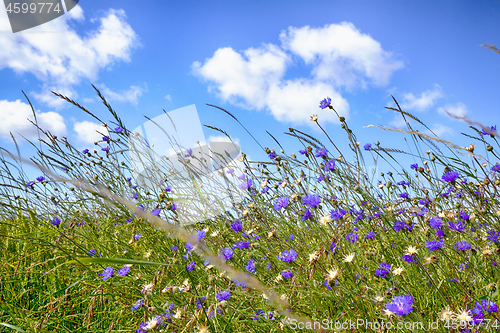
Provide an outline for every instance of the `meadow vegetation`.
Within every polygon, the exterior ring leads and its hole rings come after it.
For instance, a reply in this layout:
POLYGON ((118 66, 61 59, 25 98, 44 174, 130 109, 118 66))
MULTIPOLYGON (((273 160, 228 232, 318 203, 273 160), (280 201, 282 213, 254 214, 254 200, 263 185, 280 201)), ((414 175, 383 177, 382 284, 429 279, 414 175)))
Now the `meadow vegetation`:
MULTIPOLYGON (((98 95, 115 120, 105 123, 70 98, 56 94, 103 124, 102 140, 83 151, 37 126, 39 142, 29 142, 38 153, 28 161, 1 150, 0 183, 0 331, 39 332, 286 332, 297 330, 351 332, 425 331, 446 332, 495 332, 500 330, 499 300, 500 174, 498 134, 495 126, 484 126, 469 121, 471 145, 465 148, 415 130, 414 126, 426 127, 419 119, 400 108, 395 99, 393 109, 406 120, 406 129, 399 131, 415 145, 411 152, 381 146, 379 142, 359 143, 344 117, 339 116, 339 129, 344 130, 348 149, 344 154, 321 126, 321 119, 313 115, 310 119, 325 133, 326 142, 292 127, 285 133, 297 139, 304 148, 290 153, 276 141, 276 148, 265 148, 268 160, 255 162, 240 154, 244 168, 223 167, 217 171, 246 194, 223 214, 187 226, 179 223, 180 190, 169 184, 170 169, 159 169, 161 180, 153 190, 136 185, 128 154, 132 134, 96 88, 98 95), (27 179, 24 168, 30 163, 41 169, 38 179, 27 179), (367 165, 382 163, 392 168, 380 174, 369 173, 367 165), (399 156, 409 156, 415 163, 401 166, 399 156)), ((204 200, 207 191, 193 172, 187 177, 196 190, 188 200, 204 200)), ((179 162, 186 166, 204 157, 179 151, 179 162)), ((336 113, 328 98, 320 102, 320 107, 336 113)), ((208 126, 224 134, 224 130, 208 126)))

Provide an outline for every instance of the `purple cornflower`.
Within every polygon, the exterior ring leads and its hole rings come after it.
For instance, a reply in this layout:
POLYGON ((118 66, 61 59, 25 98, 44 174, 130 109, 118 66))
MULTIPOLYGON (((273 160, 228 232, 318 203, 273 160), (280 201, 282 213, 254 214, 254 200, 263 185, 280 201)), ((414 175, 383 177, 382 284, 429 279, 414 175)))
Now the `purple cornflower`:
POLYGON ((191 156, 193 152, 192 149, 188 149, 186 154, 183 156, 186 158, 192 157, 191 156))
POLYGON ((400 231, 404 229, 407 229, 409 226, 403 221, 395 221, 393 228, 397 231, 399 232, 400 231))
POLYGON ((397 185, 402 186, 407 186, 411 185, 407 182, 405 181, 401 181, 397 183, 397 185))
POLYGON ((402 192, 404 193, 400 193, 399 196, 401 198, 405 199, 409 197, 409 194, 406 192, 402 192))
POLYGON ((307 208, 301 217, 301 221, 303 222, 307 220, 314 215, 310 212, 309 208, 307 208))
POLYGON ((489 240, 491 240, 489 241, 495 243, 499 242, 499 240, 500 232, 498 232, 494 230, 491 230, 487 232, 488 237, 487 235, 485 238, 489 240))
POLYGON ((347 212, 347 211, 343 209, 339 209, 337 210, 332 210, 330 213, 330 217, 334 220, 338 220, 344 217, 344 216, 347 212))
POLYGON ((142 234, 140 233, 138 233, 134 235, 134 240, 136 240, 136 241, 140 239, 142 236, 142 234))
POLYGON ((471 249, 471 244, 465 241, 461 242, 458 242, 454 244, 454 248, 459 251, 466 251, 471 249))
POLYGON ((91 257, 93 257, 95 254, 95 249, 90 249, 87 254, 91 257))
POLYGON ((381 277, 381 278, 385 278, 386 274, 390 273, 391 265, 387 263, 380 263, 380 268, 379 268, 375 271, 375 275, 381 277))
POLYGON ((402 257, 403 260, 408 263, 413 263, 414 261, 413 257, 410 255, 404 254, 402 257))
POLYGON ((232 229, 236 232, 238 232, 242 230, 242 222, 238 220, 236 221, 230 225, 232 229))
POLYGON ((333 242, 330 247, 329 250, 331 253, 332 251, 334 255, 335 254, 337 253, 337 244, 334 242, 333 242))
POLYGON ((496 165, 491 168, 491 171, 498 172, 500 172, 500 164, 497 163, 496 165))
POLYGON ((166 192, 171 192, 171 186, 167 186, 164 190, 166 192))
POLYGON ((289 269, 287 270, 281 272, 281 273, 284 279, 288 279, 292 277, 293 276, 293 272, 289 269))
POLYGON ((408 295, 404 295, 402 296, 398 296, 393 298, 392 303, 386 303, 385 305, 386 309, 390 311, 395 314, 402 316, 408 314, 413 309, 412 304, 414 300, 412 296, 408 295))
POLYGON ((190 261, 192 262, 188 263, 187 268, 186 266, 187 271, 192 271, 195 267, 195 263, 194 261, 190 261))
POLYGON ((85 154, 89 153, 89 149, 85 149, 81 152, 84 154, 85 154))
POLYGON ((255 264, 255 260, 251 259, 248 259, 247 264, 244 266, 246 270, 252 273, 255 273, 256 268, 255 264))
POLYGON ((137 191, 134 195, 134 196, 131 197, 131 199, 137 199, 139 194, 138 193, 137 191))
POLYGON ((418 164, 414 163, 416 164, 411 164, 411 169, 417 170, 418 168, 418 164))
POLYGON ((276 152, 272 151, 274 152, 269 153, 268 155, 271 160, 274 160, 277 156, 276 152))
POLYGON ((113 130, 117 133, 122 133, 123 132, 123 128, 122 128, 119 126, 117 127, 113 130))
POLYGON ((156 209, 152 212, 150 213, 154 216, 158 216, 161 212, 161 209, 159 208, 156 209))
POLYGON ((27 187, 32 187, 34 185, 35 181, 31 181, 27 183, 24 185, 27 187))
POLYGON ((425 245, 426 246, 428 250, 433 251, 437 250, 442 247, 444 246, 444 241, 427 241, 425 245))
POLYGON ((447 227, 458 232, 462 232, 465 228, 465 225, 461 222, 463 221, 457 221, 456 223, 450 222, 447 227))
POLYGON ((253 182, 252 179, 247 180, 249 181, 243 182, 243 183, 239 185, 239 188, 243 190, 246 190, 251 187, 253 182))
POLYGON ((102 148, 101 150, 106 152, 110 150, 110 147, 104 147, 106 148, 102 148))
POLYGON ((442 175, 442 180, 443 180, 447 182, 452 182, 456 180, 459 176, 458 172, 456 171, 448 171, 442 175))
POLYGON ((144 305, 144 300, 141 299, 141 300, 136 301, 132 306, 130 310, 133 311, 138 309, 144 305))
POLYGON ((290 250, 286 250, 282 252, 282 253, 279 257, 280 260, 288 263, 295 260, 297 256, 297 252, 295 250, 291 249, 290 250))
POLYGON ((216 294, 216 297, 217 301, 222 301, 228 299, 231 295, 230 291, 226 290, 225 290, 216 294))
POLYGON ((228 170, 227 173, 229 174, 233 174, 235 170, 236 169, 232 168, 228 170))
POLYGON ((351 244, 357 243, 356 242, 359 238, 358 234, 356 233, 349 233, 349 234, 345 236, 347 241, 351 244))
POLYGON ((227 247, 221 251, 221 253, 223 257, 222 259, 225 261, 231 259, 232 256, 234 252, 231 248, 227 247))
POLYGON ((130 270, 130 266, 123 266, 117 273, 118 275, 122 277, 126 276, 129 272, 130 270))
POLYGON ((367 143, 364 147, 365 150, 370 150, 371 148, 371 144, 369 143, 367 143))
POLYGON ((250 244, 249 241, 243 241, 245 240, 241 241, 235 244, 233 244, 232 248, 234 249, 238 248, 236 249, 244 249, 249 248, 250 244))
POLYGON ((312 208, 317 206, 321 203, 321 199, 317 196, 310 194, 303 198, 303 204, 308 206, 312 208))
POLYGON ((320 106, 318 106, 322 109, 324 109, 330 106, 331 104, 331 98, 327 97, 320 102, 320 106))
POLYGON ((325 172, 332 171, 335 169, 335 160, 328 160, 327 163, 326 163, 324 168, 325 172))
POLYGON ((307 154, 307 150, 305 149, 303 150, 299 150, 299 153, 303 155, 307 154))
POLYGON ((419 202, 420 205, 427 205, 431 202, 426 198, 422 198, 419 202))
POLYGON ((102 140, 107 142, 108 141, 110 140, 109 137, 105 136, 101 138, 103 139, 102 140))
POLYGON ((375 232, 374 231, 370 231, 366 233, 365 237, 366 239, 370 239, 374 237, 375 236, 375 232))
POLYGON ((443 221, 438 217, 432 217, 429 221, 429 226, 435 229, 437 229, 441 227, 443 223, 443 221))
POLYGON ((61 221, 57 218, 54 218, 50 223, 51 224, 55 226, 56 226, 60 225, 61 221))
POLYGON ((110 278, 113 274, 114 271, 112 267, 107 267, 103 273, 101 274, 100 274, 103 281, 105 281, 110 278))
POLYGON ((42 176, 40 176, 36 178, 37 181, 41 182, 46 179, 42 176))
POLYGON ((282 208, 286 208, 289 202, 289 198, 286 196, 276 199, 276 201, 274 205, 274 209, 277 210, 281 210, 282 208))
MULTIPOLYGON (((482 129, 481 134, 486 135, 492 135, 485 130, 485 129, 482 129)), ((487 128, 492 132, 495 132, 496 130, 496 124, 495 126, 491 126, 491 128, 487 128)))
POLYGON ((327 155, 328 153, 327 149, 325 148, 317 148, 315 152, 315 156, 318 157, 322 157, 327 155))
MULTIPOLYGON (((317 182, 322 182, 325 178, 325 177, 322 176, 324 175, 320 175, 317 180, 319 181, 317 182)), ((330 178, 329 176, 328 176, 326 176, 326 181, 327 179, 329 182, 330 178)))

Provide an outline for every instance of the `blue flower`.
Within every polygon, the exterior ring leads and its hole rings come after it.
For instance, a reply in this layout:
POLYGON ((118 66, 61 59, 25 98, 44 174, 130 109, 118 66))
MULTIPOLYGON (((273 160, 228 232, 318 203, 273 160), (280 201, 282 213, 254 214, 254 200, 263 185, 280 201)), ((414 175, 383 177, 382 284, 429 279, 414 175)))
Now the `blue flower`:
POLYGON ((122 133, 123 132, 123 128, 122 128, 119 126, 117 127, 113 130, 117 133, 122 133))
MULTIPOLYGON (((485 130, 485 129, 482 129, 481 134, 486 135, 492 135, 485 130)), ((487 128, 492 132, 495 132, 496 130, 496 124, 495 126, 491 126, 491 128, 487 128)))
POLYGON ((85 154, 89 153, 89 149, 85 149, 81 152, 84 154, 85 154))
POLYGON ((232 245, 233 249, 244 249, 249 248, 250 244, 249 241, 241 241, 235 244, 232 245))
POLYGON ((489 240, 491 240, 489 241, 495 243, 499 242, 499 240, 500 232, 498 232, 494 230, 491 230, 487 232, 488 237, 487 235, 485 238, 489 240))
POLYGON ((407 314, 412 311, 413 307, 412 308, 412 304, 414 300, 412 296, 408 295, 404 295, 402 296, 394 297, 394 298, 391 303, 386 303, 385 305, 386 309, 390 311, 395 314, 402 316, 407 314))
POLYGON ((36 178, 37 181, 41 182, 46 179, 42 176, 40 176, 36 178))
POLYGON ((331 98, 327 97, 320 102, 320 106, 318 106, 322 109, 324 109, 330 106, 331 104, 331 98))
POLYGON ((399 197, 405 199, 409 197, 409 194, 405 192, 401 193, 400 192, 399 197))
POLYGON ((117 273, 118 275, 122 277, 126 276, 129 272, 130 268, 130 266, 123 266, 117 273))
POLYGON ((277 210, 281 210, 282 208, 286 208, 289 202, 289 198, 286 196, 276 199, 274 206, 274 209, 277 210))
POLYGON ((154 216, 158 216, 161 212, 161 209, 159 208, 156 209, 152 212, 150 213, 154 216))
POLYGON ((427 241, 425 245, 429 251, 435 251, 444 246, 444 241, 427 241))
POLYGON ((141 300, 136 301, 132 306, 130 310, 133 311, 138 309, 144 305, 144 300, 141 299, 141 300))
POLYGON ((452 223, 451 221, 447 227, 458 232, 462 232, 465 228, 465 225, 460 221, 455 222, 457 223, 452 223))
POLYGON ((380 263, 380 268, 379 268, 375 271, 375 275, 380 277, 381 278, 385 278, 386 274, 390 273, 391 265, 387 263, 380 263))
POLYGON ((101 140, 105 141, 109 141, 110 140, 109 137, 105 136, 101 138, 103 139, 101 140))
POLYGON ((297 256, 297 252, 295 250, 291 249, 289 251, 287 250, 283 251, 279 258, 281 261, 289 263, 290 262, 295 260, 297 256))
POLYGON ((59 219, 55 218, 51 221, 50 225, 51 224, 55 226, 56 226, 60 225, 61 221, 59 219))
POLYGON ((365 150, 370 150, 371 148, 371 144, 369 143, 367 143, 364 147, 365 150))
POLYGON ((403 260, 408 263, 413 263, 414 261, 413 257, 410 255, 404 254, 402 257, 403 260))
POLYGON ((255 264, 255 260, 251 259, 248 259, 247 264, 244 266, 246 270, 252 273, 255 273, 256 268, 255 264))
POLYGON ((27 183, 24 185, 27 187, 32 187, 34 185, 35 181, 31 181, 27 183))
POLYGON ((272 152, 268 154, 269 158, 272 160, 274 160, 277 156, 276 152, 272 151, 272 152))
POLYGON ((314 215, 310 212, 309 208, 307 208, 301 217, 301 221, 303 222, 307 220, 314 215))
POLYGON ((106 148, 102 148, 101 150, 106 152, 110 150, 110 147, 104 147, 106 148))
POLYGON ((411 167, 411 169, 417 170, 418 168, 418 164, 414 163, 416 164, 412 164, 411 167))
POLYGON ((465 241, 461 242, 458 242, 454 244, 454 248, 457 250, 462 251, 466 251, 471 249, 471 244, 465 241))
POLYGON ((305 149, 303 150, 299 150, 299 153, 303 155, 307 154, 307 150, 305 149))
POLYGON ((221 253, 223 257, 222 259, 225 261, 231 259, 232 256, 234 252, 231 248, 227 247, 221 251, 221 253))
POLYGON ((114 271, 112 267, 107 267, 103 273, 101 275, 102 280, 105 281, 111 277, 112 276, 114 271))
POLYGON ((134 240, 136 240, 136 241, 140 239, 142 236, 142 234, 140 233, 138 233, 134 235, 134 240))
POLYGON ((321 204, 321 199, 317 196, 310 194, 303 198, 303 204, 308 206, 312 208, 313 207, 315 207, 321 204))
POLYGON ((232 229, 236 232, 238 232, 242 230, 242 222, 238 220, 236 221, 230 225, 232 229))
POLYGON ((458 172, 456 171, 448 171, 442 175, 442 180, 443 180, 447 182, 452 182, 456 180, 459 176, 458 172))
POLYGON ((287 270, 281 272, 281 273, 284 279, 288 279, 292 278, 293 274, 293 272, 289 269, 287 270))
POLYGON ((187 265, 187 268, 186 266, 187 271, 192 271, 195 267, 195 263, 196 262, 192 261, 187 265))
POLYGON ((328 160, 326 164, 325 163, 325 168, 323 169, 327 172, 329 171, 333 171, 335 168, 335 160, 330 160, 332 159, 328 160))
POLYGON ((347 241, 351 244, 354 244, 359 238, 359 236, 355 233, 349 233, 349 234, 345 236, 347 241))
POLYGON ((95 250, 94 249, 90 249, 87 254, 91 257, 93 257, 95 254, 95 250))
POLYGON ((246 190, 251 187, 253 182, 252 179, 249 179, 249 180, 239 185, 239 188, 243 190, 246 190))
POLYGON ((437 229, 441 227, 443 223, 443 221, 438 217, 432 217, 429 221, 429 226, 432 228, 437 229))
POLYGON ((375 236, 375 232, 373 231, 369 231, 365 236, 366 239, 370 239, 374 237, 375 236))
POLYGON ((491 170, 495 172, 500 172, 500 164, 496 163, 498 164, 494 164, 496 165, 492 167, 491 170))
POLYGON ((225 290, 216 294, 216 297, 217 301, 222 301, 228 299, 231 295, 230 291, 226 290, 225 290))
POLYGON ((186 158, 192 157, 191 156, 193 152, 192 149, 188 149, 186 154, 183 156, 186 158))
POLYGON ((318 157, 322 157, 327 155, 328 153, 327 149, 325 148, 317 148, 315 152, 315 156, 318 157))

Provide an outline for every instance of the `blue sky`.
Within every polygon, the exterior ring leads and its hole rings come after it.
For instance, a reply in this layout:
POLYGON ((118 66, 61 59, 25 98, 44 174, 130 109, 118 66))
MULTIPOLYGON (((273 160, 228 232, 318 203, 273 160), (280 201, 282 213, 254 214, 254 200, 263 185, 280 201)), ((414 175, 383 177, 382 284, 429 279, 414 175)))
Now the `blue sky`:
MULTIPOLYGON (((145 121, 144 116, 153 117, 195 103, 201 123, 224 129, 241 144, 242 150, 256 160, 266 157, 248 135, 228 115, 204 104, 219 105, 234 114, 263 145, 278 149, 266 130, 280 140, 289 154, 302 147, 282 133, 292 126, 315 135, 326 144, 326 139, 309 120, 311 115, 318 114, 320 123, 341 147, 346 139, 332 113, 319 109, 319 101, 328 96, 332 98, 332 105, 345 116, 361 144, 381 141, 381 146, 409 150, 403 139, 403 135, 364 127, 371 124, 401 127, 403 123, 385 106, 393 106, 391 93, 404 109, 421 119, 442 138, 464 146, 473 142, 459 132, 472 134, 465 124, 446 115, 444 110, 457 115, 463 115, 489 126, 496 125, 499 105, 500 55, 478 44, 500 44, 500 1, 287 1, 215 1, 199 2, 177 1, 82 1, 72 11, 50 22, 12 35, 4 7, 0 12, 0 146, 12 151, 14 147, 9 132, 18 133, 33 139, 37 134, 26 119, 33 117, 21 90, 26 93, 35 107, 40 125, 56 134, 66 136, 78 149, 91 148, 99 137, 94 130, 101 129, 90 116, 51 95, 50 89, 67 95, 106 121, 112 119, 91 87, 91 83, 98 87, 129 128, 133 129, 145 121)), ((21 150, 27 158, 33 153, 29 145, 20 143, 21 150)), ((206 138, 220 134, 205 128, 206 138)))

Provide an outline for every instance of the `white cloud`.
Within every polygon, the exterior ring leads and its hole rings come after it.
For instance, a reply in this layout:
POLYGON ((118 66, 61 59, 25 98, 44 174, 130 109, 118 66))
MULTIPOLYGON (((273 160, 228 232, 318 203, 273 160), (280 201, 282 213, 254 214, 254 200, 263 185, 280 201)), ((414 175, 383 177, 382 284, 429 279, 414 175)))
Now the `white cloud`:
POLYGON ((394 60, 391 53, 383 50, 379 42, 368 35, 360 32, 352 23, 344 22, 338 24, 327 25, 322 28, 313 28, 306 26, 300 28, 290 27, 279 35, 284 48, 298 55, 308 64, 314 64, 315 66, 312 72, 317 79, 328 81, 338 87, 343 86, 352 88, 358 85, 365 86, 367 79, 380 86, 388 84, 390 77, 394 71, 404 67, 403 61, 394 60))
POLYGON ((168 94, 165 96, 165 100, 166 99, 171 102, 172 100, 171 96, 172 95, 168 94))
POLYGON ((454 105, 449 104, 443 107, 438 108, 438 112, 444 115, 449 115, 446 113, 448 113, 455 116, 460 117, 466 116, 468 112, 467 108, 465 104, 461 102, 459 102, 454 105))
POLYGON ((333 123, 338 122, 337 116, 329 108, 323 109, 319 108, 318 96, 326 97, 327 96, 331 98, 331 104, 339 114, 348 117, 349 111, 349 105, 345 99, 328 84, 323 82, 318 82, 302 79, 288 80, 279 85, 274 85, 270 88, 267 100, 267 103, 272 113, 277 120, 283 122, 290 122, 294 124, 313 124, 310 120, 310 115, 317 114, 321 122, 329 122, 333 123))
POLYGON ((129 90, 118 93, 112 91, 107 87, 104 84, 100 85, 100 90, 106 100, 109 101, 126 102, 131 103, 137 105, 139 97, 143 94, 143 92, 147 91, 147 86, 145 83, 144 87, 135 86, 131 86, 129 90))
MULTIPOLYGON (((100 26, 83 37, 78 35, 76 31, 67 23, 71 20, 84 20, 83 11, 80 6, 76 6, 69 13, 42 25, 29 29, 30 33, 0 34, 0 69, 9 68, 19 74, 30 73, 43 83, 43 93, 36 95, 40 100, 55 106, 61 106, 60 99, 50 94, 49 90, 61 91, 63 87, 68 91, 72 91, 71 87, 77 84, 83 79, 92 81, 97 79, 98 73, 102 68, 109 68, 115 61, 130 61, 130 54, 133 47, 137 46, 137 35, 126 21, 125 11, 110 9, 104 16, 99 19, 100 26)), ((0 31, 6 31, 10 30, 6 11, 0 11, 0 31)))
POLYGON ((76 122, 74 125, 74 130, 78 136, 78 140, 82 142, 82 143, 91 144, 98 141, 102 140, 103 135, 110 135, 106 128, 101 125, 101 124, 88 121, 83 121, 81 122, 76 122), (99 132, 103 134, 99 134, 99 132))
POLYGON ((403 103, 401 103, 402 110, 409 111, 415 110, 418 111, 422 111, 432 106, 436 100, 443 97, 442 89, 439 85, 435 84, 434 89, 426 91, 420 94, 420 97, 416 97, 413 93, 407 93, 403 95, 403 103))
MULTIPOLYGON (((10 131, 16 138, 16 140, 20 139, 21 135, 31 140, 38 138, 38 131, 34 125, 30 123, 27 119, 29 119, 34 122, 33 112, 29 104, 16 100, 15 101, 1 100, 0 103, 0 138, 11 140, 10 131)), ((38 124, 44 131, 48 131, 55 135, 62 136, 66 135, 66 127, 63 118, 60 114, 51 111, 47 112, 41 112, 35 109, 35 112, 38 124)))
POLYGON ((303 27, 299 28, 292 27, 280 34, 282 48, 272 44, 266 44, 258 48, 250 48, 239 53, 230 47, 219 48, 213 55, 202 63, 197 61, 192 64, 192 73, 207 82, 209 92, 214 92, 221 100, 247 109, 260 110, 268 110, 279 121, 297 123, 309 123, 311 114, 317 114, 323 121, 334 122, 338 121, 331 110, 319 108, 319 101, 328 96, 332 98, 332 104, 338 112, 347 117, 349 110, 349 105, 339 92, 340 87, 352 88, 365 86, 369 82, 378 85, 388 84, 392 72, 404 66, 402 62, 393 59, 391 54, 383 50, 378 42, 369 36, 361 33, 350 23, 341 23, 318 28, 303 27), (293 79, 283 80, 288 65, 293 64, 293 54, 300 56, 312 70, 312 78, 298 77, 293 79))
MULTIPOLYGON (((451 128, 441 124, 434 124, 431 129, 433 133, 440 137, 444 136, 446 134, 454 134, 454 130, 451 128)), ((432 135, 432 133, 428 132, 430 133, 425 133, 431 135, 432 135)))
POLYGON ((206 60, 202 66, 200 62, 194 62, 192 68, 194 74, 209 82, 209 91, 215 91, 220 99, 242 107, 260 110, 266 106, 266 94, 272 84, 276 84, 282 77, 286 69, 286 64, 289 60, 287 55, 278 47, 272 44, 268 44, 260 48, 249 48, 243 52, 244 56, 229 47, 217 49, 212 58, 206 60))

